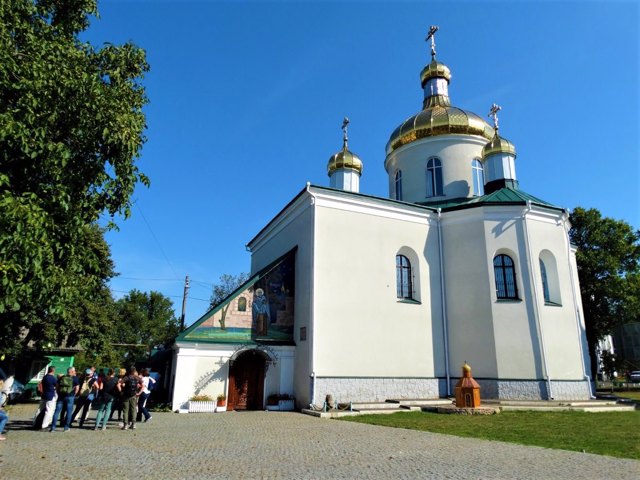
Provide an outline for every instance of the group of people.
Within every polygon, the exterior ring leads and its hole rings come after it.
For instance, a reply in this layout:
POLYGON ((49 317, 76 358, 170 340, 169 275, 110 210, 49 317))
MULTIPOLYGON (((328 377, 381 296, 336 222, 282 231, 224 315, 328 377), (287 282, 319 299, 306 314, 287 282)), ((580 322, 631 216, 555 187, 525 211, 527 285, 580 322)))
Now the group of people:
POLYGON ((83 374, 78 376, 74 367, 68 367, 66 375, 56 375, 55 368, 51 365, 38 387, 41 398, 40 404, 34 419, 34 428, 55 433, 58 422, 66 433, 78 418, 78 426, 82 428, 90 413, 92 407, 97 409, 94 430, 105 430, 114 413, 117 412, 118 420, 122 420, 120 426, 121 430, 136 429, 136 421, 148 421, 152 418, 146 406, 152 387, 155 381, 144 368, 139 375, 135 367, 131 367, 128 373, 124 368, 119 369, 117 376, 114 369, 96 371, 95 367, 87 368, 83 374))

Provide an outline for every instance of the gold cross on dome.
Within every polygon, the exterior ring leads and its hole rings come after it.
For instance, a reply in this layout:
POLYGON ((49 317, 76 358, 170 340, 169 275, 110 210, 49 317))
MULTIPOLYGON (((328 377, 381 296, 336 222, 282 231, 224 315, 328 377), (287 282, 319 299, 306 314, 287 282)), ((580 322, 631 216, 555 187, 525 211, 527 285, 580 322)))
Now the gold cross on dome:
POLYGON ((343 122, 341 128, 343 131, 343 146, 346 150, 348 140, 347 131, 348 124, 350 123, 349 119, 346 117, 344 117, 343 122))
POLYGON ((494 127, 495 130, 498 130, 499 126, 498 121, 498 113, 501 109, 502 108, 498 105, 494 103, 491 107, 490 111, 488 115, 490 117, 493 119, 494 127))
POLYGON ((435 60, 436 55, 435 42, 435 34, 439 29, 439 27, 435 25, 431 25, 426 38, 425 41, 427 41, 431 40, 431 52, 432 60, 435 60))

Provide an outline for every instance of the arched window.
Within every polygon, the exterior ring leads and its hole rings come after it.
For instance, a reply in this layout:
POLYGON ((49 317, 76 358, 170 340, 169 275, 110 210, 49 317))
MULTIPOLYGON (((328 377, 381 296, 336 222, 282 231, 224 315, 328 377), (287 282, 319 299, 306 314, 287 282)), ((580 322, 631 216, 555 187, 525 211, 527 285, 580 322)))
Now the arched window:
POLYGON ((473 190, 475 196, 480 196, 484 195, 484 177, 483 164, 477 159, 473 159, 472 164, 473 190))
POLYGON ((403 255, 397 255, 396 258, 397 291, 397 298, 403 298, 412 299, 413 297, 412 273, 411 264, 408 258, 403 255))
POLYGON ((428 160, 426 172, 426 181, 427 185, 426 192, 426 196, 429 197, 439 196, 443 195, 442 167, 441 162, 438 158, 432 158, 428 160))
POLYGON ((545 305, 552 305, 559 306, 562 304, 560 286, 558 275, 556 260, 553 254, 548 250, 543 250, 540 254, 539 259, 540 273, 542 285, 544 301, 545 305))
POLYGON ((497 296, 498 299, 518 299, 515 268, 512 258, 504 254, 495 255, 493 262, 497 296))
POLYGON ((551 301, 550 297, 548 280, 547 277, 547 273, 545 265, 542 259, 540 259, 539 262, 540 266, 542 283, 544 300, 547 304, 551 301))
POLYGON ((401 170, 397 170, 395 174, 394 184, 395 186, 395 199, 398 200, 402 200, 402 174, 401 170))
POLYGON ((246 309, 247 301, 245 297, 242 297, 238 298, 238 311, 242 312, 246 311, 246 309))

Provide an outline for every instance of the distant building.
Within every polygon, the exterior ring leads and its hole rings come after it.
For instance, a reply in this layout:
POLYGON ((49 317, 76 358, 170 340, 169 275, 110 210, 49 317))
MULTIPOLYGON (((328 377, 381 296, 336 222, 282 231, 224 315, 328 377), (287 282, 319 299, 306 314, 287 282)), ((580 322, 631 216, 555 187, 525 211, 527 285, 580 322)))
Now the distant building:
POLYGON ((636 322, 618 326, 614 330, 612 337, 616 355, 620 357, 626 364, 626 369, 631 371, 636 370, 640 370, 640 322, 636 322))
POLYGON ((338 402, 451 396, 463 362, 470 362, 484 399, 588 399, 592 392, 574 248, 569 242, 569 213, 520 189, 516 175, 514 145, 498 134, 497 105, 492 108, 494 127, 478 115, 452 105, 449 93, 450 67, 437 60, 433 46, 432 59, 420 73, 424 97, 422 110, 401 123, 389 137, 384 165, 389 180, 389 199, 359 193, 363 161, 349 150, 345 120, 343 147, 328 160, 329 187, 307 185, 247 244, 251 254, 251 279, 179 336, 175 343, 173 409, 183 408, 192 394, 227 394, 230 409, 263 409, 269 394, 294 395, 298 408, 322 403, 328 393, 338 402))

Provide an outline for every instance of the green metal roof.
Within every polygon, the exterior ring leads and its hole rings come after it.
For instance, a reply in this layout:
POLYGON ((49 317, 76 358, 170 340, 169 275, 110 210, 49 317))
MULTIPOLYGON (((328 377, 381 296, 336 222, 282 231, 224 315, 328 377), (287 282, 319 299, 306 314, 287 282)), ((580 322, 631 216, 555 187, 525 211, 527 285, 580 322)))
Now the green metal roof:
POLYGON ((510 187, 504 187, 489 194, 481 196, 469 198, 460 198, 431 202, 425 202, 420 204, 422 205, 434 208, 440 208, 443 212, 483 206, 518 205, 525 205, 529 202, 535 205, 559 210, 563 209, 527 193, 522 190, 510 187))

